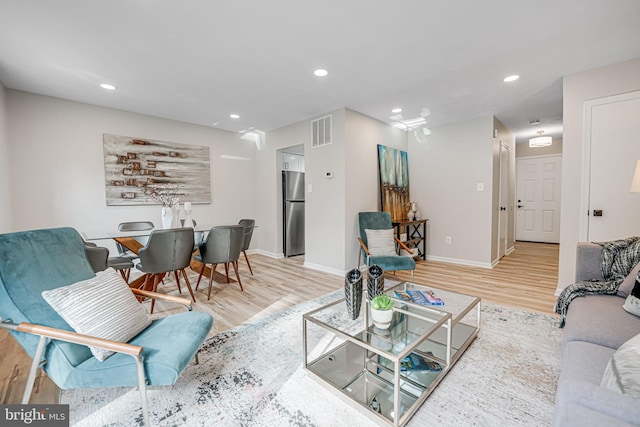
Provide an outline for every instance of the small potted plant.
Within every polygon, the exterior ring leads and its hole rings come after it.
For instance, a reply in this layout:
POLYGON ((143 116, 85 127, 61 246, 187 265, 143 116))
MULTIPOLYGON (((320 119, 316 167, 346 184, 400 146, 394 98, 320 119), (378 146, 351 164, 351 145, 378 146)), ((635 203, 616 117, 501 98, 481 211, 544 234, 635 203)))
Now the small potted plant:
POLYGON ((374 297, 371 301, 371 313, 373 322, 376 327, 382 329, 388 329, 392 323, 394 301, 388 296, 384 294, 381 294, 374 297))

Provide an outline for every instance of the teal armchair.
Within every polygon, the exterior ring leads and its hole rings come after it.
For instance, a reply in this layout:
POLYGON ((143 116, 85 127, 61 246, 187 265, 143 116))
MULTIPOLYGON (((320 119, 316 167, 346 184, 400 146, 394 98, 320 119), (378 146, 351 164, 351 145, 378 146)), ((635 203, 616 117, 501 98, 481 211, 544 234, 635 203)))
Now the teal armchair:
MULTIPOLYGON (((390 214, 387 212, 360 212, 358 217, 360 238, 358 239, 361 246, 358 263, 360 266, 360 255, 364 255, 365 262, 367 266, 374 265, 379 265, 384 271, 411 270, 411 276, 413 280, 416 265, 415 260, 410 256, 402 256, 398 254, 401 248, 411 254, 411 249, 393 235, 393 228, 390 214), (379 248, 371 247, 366 230, 392 230, 389 234, 389 242, 385 242, 390 248, 386 254, 379 254, 375 251, 379 248)), ((381 246, 376 241, 375 246, 381 246)))
POLYGON ((140 393, 145 424, 149 425, 145 386, 164 386, 174 384, 197 352, 212 327, 213 319, 209 314, 190 311, 190 300, 136 289, 131 290, 136 295, 186 304, 189 311, 154 320, 150 325, 127 343, 106 340, 76 333, 42 297, 41 293, 95 277, 94 271, 86 256, 83 241, 77 231, 71 228, 57 228, 4 234, 0 234, 0 327, 8 329, 33 360, 21 403, 28 403, 37 371, 40 366, 54 383, 61 389, 138 386, 140 393), (101 362, 95 358, 87 345, 108 349, 116 353, 101 362))

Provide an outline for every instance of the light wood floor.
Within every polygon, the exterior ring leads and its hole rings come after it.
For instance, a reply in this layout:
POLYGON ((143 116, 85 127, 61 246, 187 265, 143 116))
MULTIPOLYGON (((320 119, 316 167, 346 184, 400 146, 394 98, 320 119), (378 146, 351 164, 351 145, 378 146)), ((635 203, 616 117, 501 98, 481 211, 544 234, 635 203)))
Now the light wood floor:
MULTIPOLYGON (((343 277, 328 274, 303 268, 304 257, 296 257, 278 260, 255 254, 249 256, 254 272, 252 277, 244 260, 240 260, 240 275, 244 288, 242 293, 237 283, 226 284, 217 274, 218 282, 213 283, 211 301, 207 300, 208 280, 204 277, 196 294, 194 309, 211 313, 215 320, 212 335, 334 291, 343 288, 343 277)), ((485 301, 548 313, 553 313, 557 280, 559 246, 550 244, 517 242, 514 251, 506 257, 493 269, 489 269, 430 261, 418 261, 414 281, 443 289, 479 296, 485 301)), ((26 380, 30 359, 5 330, 0 332, 0 403, 18 403, 26 380)), ((38 378, 38 387, 32 398, 33 403, 57 403, 58 390, 44 375, 38 378)), ((185 309, 178 306, 158 302, 153 316, 162 316, 185 309)), ((174 280, 165 280, 166 284, 159 286, 159 292, 178 295, 177 287, 174 280)), ((195 290, 198 273, 188 270, 191 283, 195 290)), ((410 273, 398 272, 396 278, 410 281, 410 273)), ((188 292, 183 285, 182 295, 188 297, 188 292)))

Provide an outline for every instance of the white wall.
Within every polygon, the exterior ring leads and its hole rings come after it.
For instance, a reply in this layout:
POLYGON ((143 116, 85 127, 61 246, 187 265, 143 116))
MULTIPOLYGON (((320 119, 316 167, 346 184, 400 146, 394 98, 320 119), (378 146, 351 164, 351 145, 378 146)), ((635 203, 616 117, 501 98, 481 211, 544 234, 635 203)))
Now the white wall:
POLYGON ((319 116, 332 115, 332 144, 315 148, 311 148, 311 122, 315 117, 269 132, 266 147, 258 152, 257 200, 260 208, 257 214, 261 224, 266 224, 269 230, 263 234, 259 246, 272 254, 282 254, 282 231, 280 187, 280 172, 277 166, 278 150, 300 144, 305 144, 305 183, 312 186, 312 193, 307 191, 305 202, 305 266, 337 274, 341 274, 357 265, 358 247, 357 213, 361 211, 376 211, 380 210, 379 201, 377 144, 382 144, 407 151, 407 138, 405 133, 393 127, 352 110, 340 109, 319 116), (332 172, 333 178, 325 177, 328 171, 332 172))
POLYGON ((431 128, 432 133, 426 142, 420 143, 416 141, 410 132, 408 149, 411 199, 416 202, 424 217, 429 219, 427 246, 428 259, 439 260, 485 267, 491 267, 492 217, 493 146, 493 116, 486 116, 481 118, 454 124, 431 128), (477 191, 475 186, 479 183, 484 184, 484 191, 477 191), (445 244, 445 236, 452 236, 452 244, 445 244))
MULTIPOLYGON (((345 208, 346 186, 349 185, 346 179, 345 168, 345 109, 332 111, 332 144, 311 148, 311 139, 305 146, 305 184, 312 184, 313 192, 307 193, 306 204, 306 231, 305 266, 321 269, 339 274, 344 273, 345 259, 345 208), (325 175, 327 171, 333 171, 333 178, 327 179, 325 175)), ((309 137, 311 134, 311 126, 310 121, 307 126, 309 137)))
MULTIPOLYGON (((348 270, 356 267, 358 263, 358 255, 360 246, 357 240, 359 235, 358 218, 358 212, 377 211, 381 210, 379 183, 377 145, 379 144, 395 148, 407 152, 408 137, 406 132, 355 111, 347 109, 345 123, 345 171, 346 181, 345 204, 345 226, 344 230, 346 255, 344 269, 348 270)), ((410 181, 410 193, 413 198, 414 184, 410 181)))
MULTIPOLYGON (((13 90, 7 90, 8 131, 11 167, 13 230, 69 226, 81 230, 115 230, 119 222, 137 220, 151 220, 160 227, 160 208, 156 206, 141 206, 123 207, 106 206, 104 165, 103 160, 103 133, 122 135, 210 147, 211 165, 212 204, 193 205, 193 218, 202 224, 222 224, 237 223, 240 218, 255 217, 255 143, 240 139, 238 134, 194 125, 13 90), (249 159, 247 160, 222 159, 222 154, 249 159)), ((259 235, 262 229, 258 228, 253 235, 259 235)))
MULTIPOLYGON (((582 171, 583 123, 583 107, 585 101, 633 91, 640 90, 640 57, 633 60, 568 76, 563 79, 563 156, 560 246, 558 289, 563 288, 574 282, 575 273, 576 247, 579 237, 579 228, 580 220, 582 213, 580 207, 582 171)), ((617 166, 611 165, 612 169, 617 166)))
POLYGON ((11 199, 12 197, 10 182, 10 175, 9 164, 10 150, 7 132, 7 123, 8 125, 6 106, 6 89, 0 80, 0 194, 4 195, 2 204, 0 202, 0 233, 12 231, 11 199))
POLYGON ((265 253, 272 256, 282 256, 283 251, 282 240, 281 174, 279 150, 288 147, 304 144, 305 162, 305 183, 312 186, 314 191, 305 193, 305 266, 341 274, 344 270, 344 205, 345 195, 344 152, 344 123, 345 109, 339 109, 268 132, 265 146, 256 153, 256 202, 259 207, 256 218, 264 230, 256 244, 265 253), (332 115, 332 144, 316 148, 311 148, 311 121, 328 114, 332 115), (329 170, 333 171, 334 175, 333 179, 326 179, 324 173, 329 170))

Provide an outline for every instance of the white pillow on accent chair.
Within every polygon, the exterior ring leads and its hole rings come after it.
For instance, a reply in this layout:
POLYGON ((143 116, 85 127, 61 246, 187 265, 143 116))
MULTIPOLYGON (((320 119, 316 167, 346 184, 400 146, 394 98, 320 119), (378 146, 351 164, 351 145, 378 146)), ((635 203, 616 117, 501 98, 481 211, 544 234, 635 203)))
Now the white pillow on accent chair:
MULTIPOLYGON (((146 310, 139 302, 119 273, 111 267, 104 271, 98 272, 95 277, 66 286, 42 292, 42 296, 55 311, 78 333, 119 342, 127 342, 145 329, 151 322, 150 316, 146 310)), ((91 352, 99 361, 103 361, 114 353, 110 350, 89 346, 91 352)))
POLYGON ((364 229, 367 237, 367 247, 371 256, 397 256, 394 235, 394 229, 364 229))

